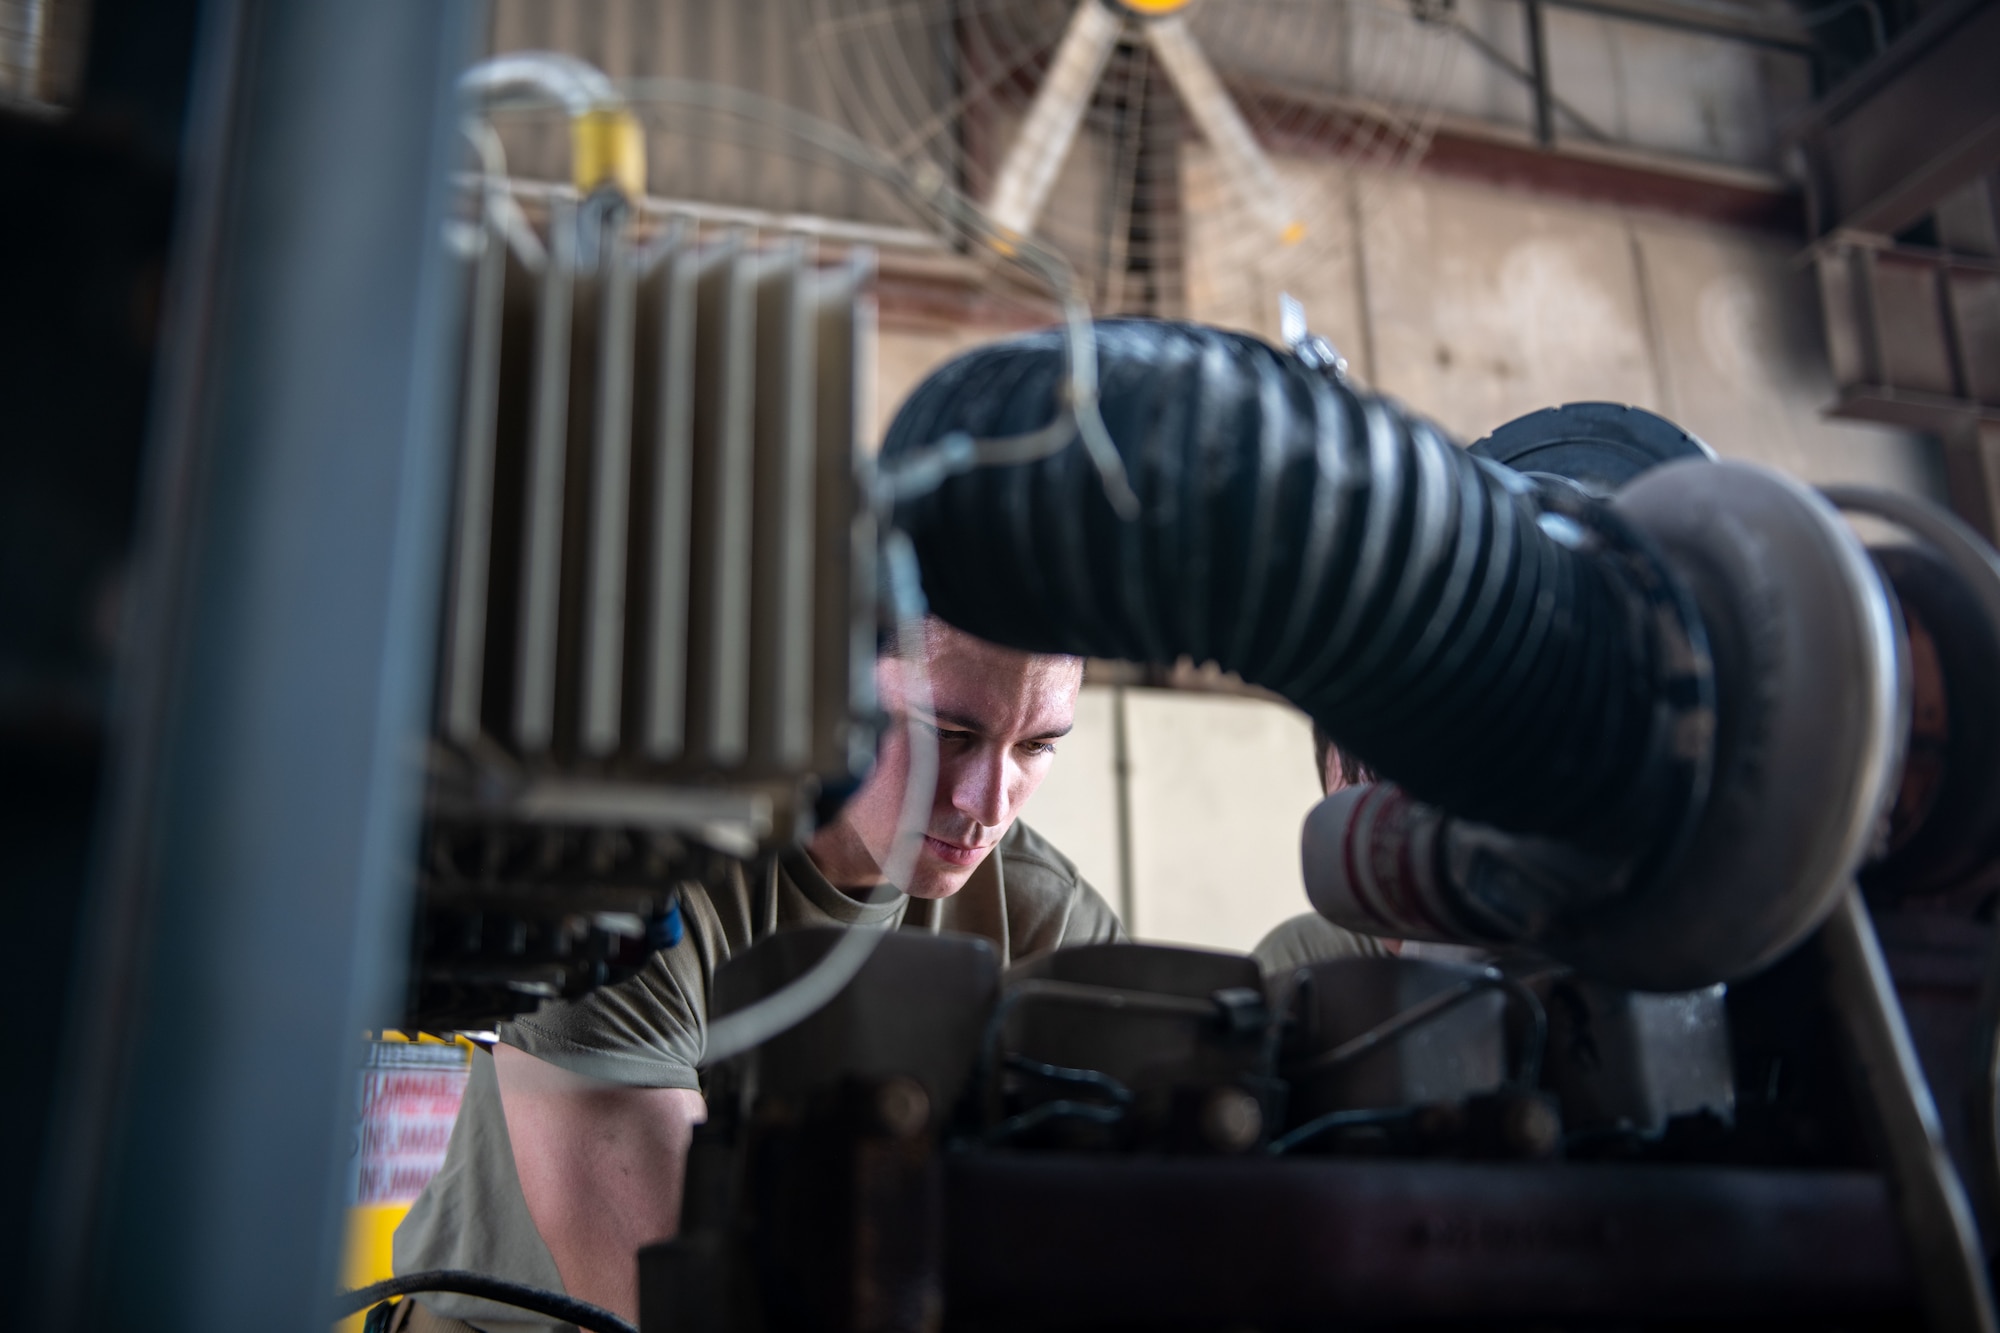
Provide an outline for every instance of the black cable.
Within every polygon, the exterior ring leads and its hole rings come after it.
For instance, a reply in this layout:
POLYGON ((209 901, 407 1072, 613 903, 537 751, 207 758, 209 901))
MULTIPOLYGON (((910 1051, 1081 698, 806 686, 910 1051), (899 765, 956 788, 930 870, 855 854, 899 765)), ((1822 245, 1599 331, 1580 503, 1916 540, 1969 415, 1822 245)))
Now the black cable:
POLYGON ((344 1318, 392 1297, 429 1292, 447 1292, 478 1297, 572 1324, 586 1333, 639 1333, 638 1329, 612 1312, 563 1294, 464 1270, 432 1270, 395 1277, 336 1296, 334 1318, 344 1318))
POLYGON ((1118 1010, 1130 1007, 1158 1009, 1163 1008, 1183 1016, 1206 1018, 1214 1012, 1209 1003, 1184 997, 1123 990, 1115 987, 1034 979, 1007 988, 990 1013, 982 1033, 978 1059, 968 1097, 982 1119, 993 1106, 993 1099, 999 1088, 999 1071, 1004 1062, 1001 1046, 1006 1020, 1016 1009, 1031 1001, 1051 1001, 1091 1005, 1118 1010))
POLYGON ((1515 1076, 1517 1085, 1524 1090, 1532 1090, 1538 1086, 1547 1042, 1548 1021, 1546 1011, 1538 996, 1521 980, 1503 974, 1498 987, 1526 1015, 1527 1023, 1515 1076))
POLYGON ((1271 1156, 1283 1155, 1298 1146, 1337 1128, 1391 1124, 1411 1118, 1417 1108, 1407 1107, 1334 1111, 1312 1119, 1271 1142, 1264 1151, 1271 1156))
POLYGON ((1108 1106, 1064 1100, 1058 1100, 1039 1104, 1002 1122, 986 1132, 984 1142, 990 1145, 1004 1142, 1051 1121, 1062 1120, 1082 1120, 1102 1126, 1114 1126, 1124 1119, 1127 1110, 1121 1105, 1108 1106))
POLYGON ((1052 1082, 1063 1083, 1097 1092, 1116 1105, 1129 1106, 1134 1098, 1130 1090, 1118 1080, 1097 1070, 1063 1067, 1035 1060, 1019 1054, 1011 1053, 1006 1056, 1007 1068, 1052 1082))

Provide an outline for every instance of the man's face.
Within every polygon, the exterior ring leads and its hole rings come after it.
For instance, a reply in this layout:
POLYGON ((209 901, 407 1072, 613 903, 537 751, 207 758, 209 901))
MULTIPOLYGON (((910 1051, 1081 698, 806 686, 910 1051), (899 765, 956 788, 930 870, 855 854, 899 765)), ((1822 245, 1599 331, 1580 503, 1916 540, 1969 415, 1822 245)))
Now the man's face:
POLYGON ((1071 730, 1082 670, 1079 659, 1026 654, 994 645, 930 620, 924 642, 933 706, 930 715, 917 715, 905 687, 905 669, 897 657, 879 658, 876 673, 879 696, 892 722, 881 742, 876 769, 834 822, 811 841, 813 858, 836 886, 849 890, 880 881, 899 820, 909 770, 911 729, 936 733, 938 781, 916 867, 904 888, 912 897, 938 899, 957 892, 1005 834, 1049 769, 1057 740, 1071 730))

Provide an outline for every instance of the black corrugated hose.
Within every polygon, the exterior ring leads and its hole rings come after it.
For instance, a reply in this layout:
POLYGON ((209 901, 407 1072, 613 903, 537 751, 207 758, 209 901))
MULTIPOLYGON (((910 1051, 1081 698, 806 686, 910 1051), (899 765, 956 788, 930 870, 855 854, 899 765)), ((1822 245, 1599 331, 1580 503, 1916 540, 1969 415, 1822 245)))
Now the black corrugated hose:
MULTIPOLYGON (((1432 425, 1248 336, 1185 323, 1127 320, 1097 324, 1100 408, 1144 511, 1129 523, 1114 514, 1085 451, 1070 447, 1030 463, 965 471, 898 505, 895 518, 915 542, 930 607, 949 623, 1012 647, 1159 663, 1211 661, 1298 704, 1348 751, 1425 801, 1466 819, 1607 851, 1634 852, 1662 836, 1660 784, 1675 781, 1655 611, 1622 562, 1597 556, 1592 524, 1609 512, 1464 453, 1432 425)), ((1067 362, 1061 332, 1053 329, 973 351, 932 374, 897 413, 883 448, 888 461, 958 432, 987 439, 1033 431, 1062 407, 1067 362)))

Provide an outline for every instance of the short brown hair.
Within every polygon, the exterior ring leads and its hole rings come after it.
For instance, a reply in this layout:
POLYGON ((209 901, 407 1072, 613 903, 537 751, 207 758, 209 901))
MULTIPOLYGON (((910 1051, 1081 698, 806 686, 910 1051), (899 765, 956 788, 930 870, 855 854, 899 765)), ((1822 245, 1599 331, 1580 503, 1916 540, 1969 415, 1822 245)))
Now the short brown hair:
MULTIPOLYGON (((878 658, 897 656, 901 654, 904 625, 900 622, 890 621, 879 625, 876 638, 878 658)), ((959 630, 934 612, 925 611, 919 619, 910 623, 920 627, 926 647, 934 629, 941 628, 978 638, 969 631, 959 630)), ((1075 654, 1034 652, 1030 655, 1061 658, 1074 663, 1081 669, 1086 659, 1075 654)))
POLYGON ((1371 784, 1378 781, 1378 777, 1370 767, 1355 757, 1337 749, 1331 737, 1327 735, 1315 720, 1311 729, 1315 748, 1316 774, 1322 784, 1323 791, 1330 791, 1326 781, 1329 757, 1337 761, 1343 787, 1371 784))

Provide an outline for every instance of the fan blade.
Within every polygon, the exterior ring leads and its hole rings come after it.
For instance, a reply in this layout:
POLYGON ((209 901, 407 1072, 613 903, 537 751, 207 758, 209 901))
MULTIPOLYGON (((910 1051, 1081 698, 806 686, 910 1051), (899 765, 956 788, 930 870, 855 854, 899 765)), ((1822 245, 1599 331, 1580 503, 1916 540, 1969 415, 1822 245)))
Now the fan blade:
POLYGON ((1032 230, 1069 150, 1109 57, 1123 29, 1123 21, 1103 0, 1079 0, 1053 63, 1001 167, 987 211, 996 223, 1023 236, 1032 230))
POLYGON ((1304 235, 1305 223, 1294 215, 1283 184, 1182 17, 1172 16, 1149 21, 1145 26, 1152 47, 1213 150, 1230 185, 1253 216, 1267 219, 1275 239, 1289 246, 1304 235))

